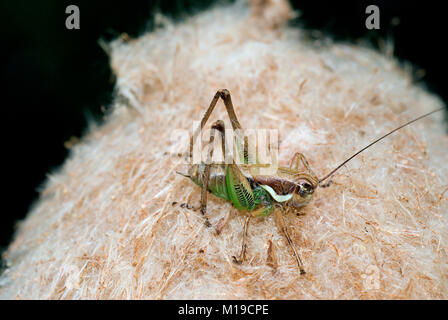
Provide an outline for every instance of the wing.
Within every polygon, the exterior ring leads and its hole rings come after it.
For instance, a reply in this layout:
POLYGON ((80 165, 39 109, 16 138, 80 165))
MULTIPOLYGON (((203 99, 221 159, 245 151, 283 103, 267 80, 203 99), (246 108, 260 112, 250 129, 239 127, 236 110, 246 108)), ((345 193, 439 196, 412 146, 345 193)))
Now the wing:
POLYGON ((235 163, 227 166, 226 171, 226 181, 228 193, 231 201, 236 208, 240 210, 245 210, 252 211, 255 207, 255 201, 253 192, 251 187, 247 179, 235 163))

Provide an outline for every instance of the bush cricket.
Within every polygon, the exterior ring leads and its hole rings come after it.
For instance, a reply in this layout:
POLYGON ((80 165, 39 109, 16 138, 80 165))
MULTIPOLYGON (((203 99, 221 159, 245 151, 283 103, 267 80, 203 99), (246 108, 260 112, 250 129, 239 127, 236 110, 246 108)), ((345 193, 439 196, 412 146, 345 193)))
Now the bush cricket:
MULTIPOLYGON (((210 193, 231 203, 237 209, 247 213, 244 225, 241 249, 238 256, 233 256, 233 260, 236 264, 240 264, 245 260, 247 245, 247 231, 250 220, 254 217, 262 217, 273 213, 277 226, 286 239, 295 257, 300 273, 305 274, 304 264, 289 234, 283 215, 290 210, 298 210, 308 204, 317 188, 330 186, 331 182, 323 183, 348 162, 365 150, 395 132, 408 125, 443 109, 443 107, 432 111, 410 121, 398 127, 370 143, 351 156, 326 175, 320 178, 312 171, 304 155, 300 153, 295 153, 288 167, 278 167, 275 175, 260 175, 256 169, 264 166, 257 161, 249 164, 248 142, 246 136, 241 135, 242 127, 235 113, 229 90, 223 89, 217 91, 202 119, 200 125, 191 137, 187 156, 191 160, 188 174, 178 173, 189 178, 201 188, 200 213, 205 216, 207 226, 211 226, 206 216, 207 202, 207 194, 210 193), (237 164, 234 159, 232 163, 211 163, 215 133, 218 132, 221 138, 222 155, 225 155, 226 149, 225 128, 223 120, 216 121, 211 127, 209 144, 210 148, 207 161, 196 164, 192 164, 193 144, 201 132, 220 98, 223 100, 235 134, 237 156, 242 159, 241 164, 237 164)), ((216 231, 219 235, 222 226, 216 231)))

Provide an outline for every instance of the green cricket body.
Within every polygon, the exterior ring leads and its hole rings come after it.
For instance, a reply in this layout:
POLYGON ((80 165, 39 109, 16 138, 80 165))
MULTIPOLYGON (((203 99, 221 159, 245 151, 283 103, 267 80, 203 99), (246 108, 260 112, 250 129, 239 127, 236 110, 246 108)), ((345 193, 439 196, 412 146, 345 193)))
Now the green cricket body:
MULTIPOLYGON (((311 199, 317 181, 308 175, 292 169, 286 168, 278 168, 276 175, 255 175, 251 173, 252 166, 246 164, 241 166, 231 165, 214 164, 211 168, 210 175, 207 187, 209 193, 232 203, 235 208, 244 211, 248 211, 253 216, 266 216, 270 214, 275 204, 288 205, 299 208, 307 205, 311 199), (308 184, 311 186, 307 189, 303 188, 308 184)), ((202 187, 205 168, 206 164, 203 163, 190 166, 189 178, 200 187, 202 187)))

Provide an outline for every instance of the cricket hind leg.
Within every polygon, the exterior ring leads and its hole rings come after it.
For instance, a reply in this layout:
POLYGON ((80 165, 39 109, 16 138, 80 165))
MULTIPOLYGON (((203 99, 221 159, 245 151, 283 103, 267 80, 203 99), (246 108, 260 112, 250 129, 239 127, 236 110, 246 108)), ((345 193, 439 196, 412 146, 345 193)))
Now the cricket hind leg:
MULTIPOLYGON (((209 144, 209 151, 202 177, 201 199, 200 202, 200 212, 206 218, 205 225, 210 228, 211 224, 206 216, 207 206, 208 186, 210 179, 210 172, 212 165, 212 161, 214 150, 213 148, 214 144, 215 135, 215 131, 219 132, 221 138, 221 142, 222 154, 225 160, 225 153, 226 149, 225 142, 225 126, 223 120, 218 120, 212 125, 211 130, 209 144)), ((218 233, 219 234, 223 226, 221 226, 218 233)))
POLYGON ((295 256, 301 276, 302 275, 306 274, 303 264, 302 260, 295 247, 289 235, 287 226, 282 215, 282 212, 279 210, 275 210, 274 215, 274 217, 278 227, 282 232, 286 238, 288 243, 292 250, 295 256))
MULTIPOLYGON (((222 155, 225 162, 226 156, 226 152, 227 146, 226 148, 225 133, 225 125, 223 121, 221 120, 217 120, 212 126, 212 130, 216 130, 219 132, 221 139, 221 147, 222 155)), ((226 214, 225 217, 220 219, 215 228, 217 235, 221 235, 220 234, 227 223, 231 215, 232 211, 233 210, 229 210, 226 214)))
MULTIPOLYGON (((226 153, 227 148, 226 144, 225 135, 225 125, 223 121, 221 120, 217 120, 212 126, 212 130, 216 130, 220 133, 221 141, 222 155, 224 159, 224 163, 227 158, 226 153)), ((229 210, 226 214, 224 218, 221 218, 215 228, 217 235, 219 235, 222 231, 222 230, 227 223, 231 215, 232 210, 229 210)), ((239 170, 236 166, 235 170, 239 170)))
MULTIPOLYGON (((193 145, 197 138, 197 137, 203 129, 205 125, 213 111, 220 97, 223 101, 233 129, 236 133, 238 135, 242 132, 242 127, 235 113, 233 104, 231 98, 230 92, 226 89, 221 89, 216 92, 209 106, 201 120, 200 126, 195 131, 191 137, 189 147, 189 151, 188 155, 191 163, 193 155, 193 145)), ((242 138, 244 142, 244 158, 246 164, 248 160, 248 141, 247 137, 243 137, 239 136, 240 141, 242 138)))
MULTIPOLYGON (((215 136, 215 131, 219 131, 223 137, 221 128, 224 124, 220 119, 212 125, 209 142, 209 151, 204 170, 202 174, 202 186, 201 191, 200 210, 201 214, 205 217, 205 225, 210 228, 211 224, 206 216, 207 204, 208 189, 208 185, 210 178, 210 171, 212 164, 214 140, 215 136)), ((222 149, 224 154, 225 150, 225 146, 223 144, 222 149)))
POLYGON ((242 242, 241 249, 240 253, 238 257, 234 256, 232 256, 233 260, 233 262, 237 264, 241 264, 245 259, 246 258, 247 244, 247 239, 248 227, 251 217, 251 215, 248 215, 245 221, 243 232, 242 242))

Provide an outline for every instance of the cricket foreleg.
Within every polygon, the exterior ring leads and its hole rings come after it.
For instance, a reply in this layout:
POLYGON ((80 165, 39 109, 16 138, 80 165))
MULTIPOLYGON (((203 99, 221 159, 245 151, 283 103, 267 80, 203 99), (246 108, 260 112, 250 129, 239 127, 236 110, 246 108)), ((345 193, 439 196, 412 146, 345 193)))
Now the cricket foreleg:
POLYGON ((246 218, 243 231, 242 244, 240 253, 237 259, 237 257, 235 256, 231 257, 233 258, 233 262, 237 264, 241 264, 245 259, 247 247, 247 239, 248 227, 251 217, 250 215, 246 218))
POLYGON ((299 168, 300 162, 308 172, 310 175, 312 172, 308 162, 305 157, 302 153, 296 152, 291 160, 290 165, 290 169, 298 170, 299 168))
POLYGON ((289 235, 288 230, 281 211, 279 210, 275 210, 274 214, 275 220, 279 229, 282 231, 286 238, 288 242, 288 243, 293 251, 301 274, 303 275, 306 274, 302 261, 299 254, 298 254, 296 249, 289 235))

